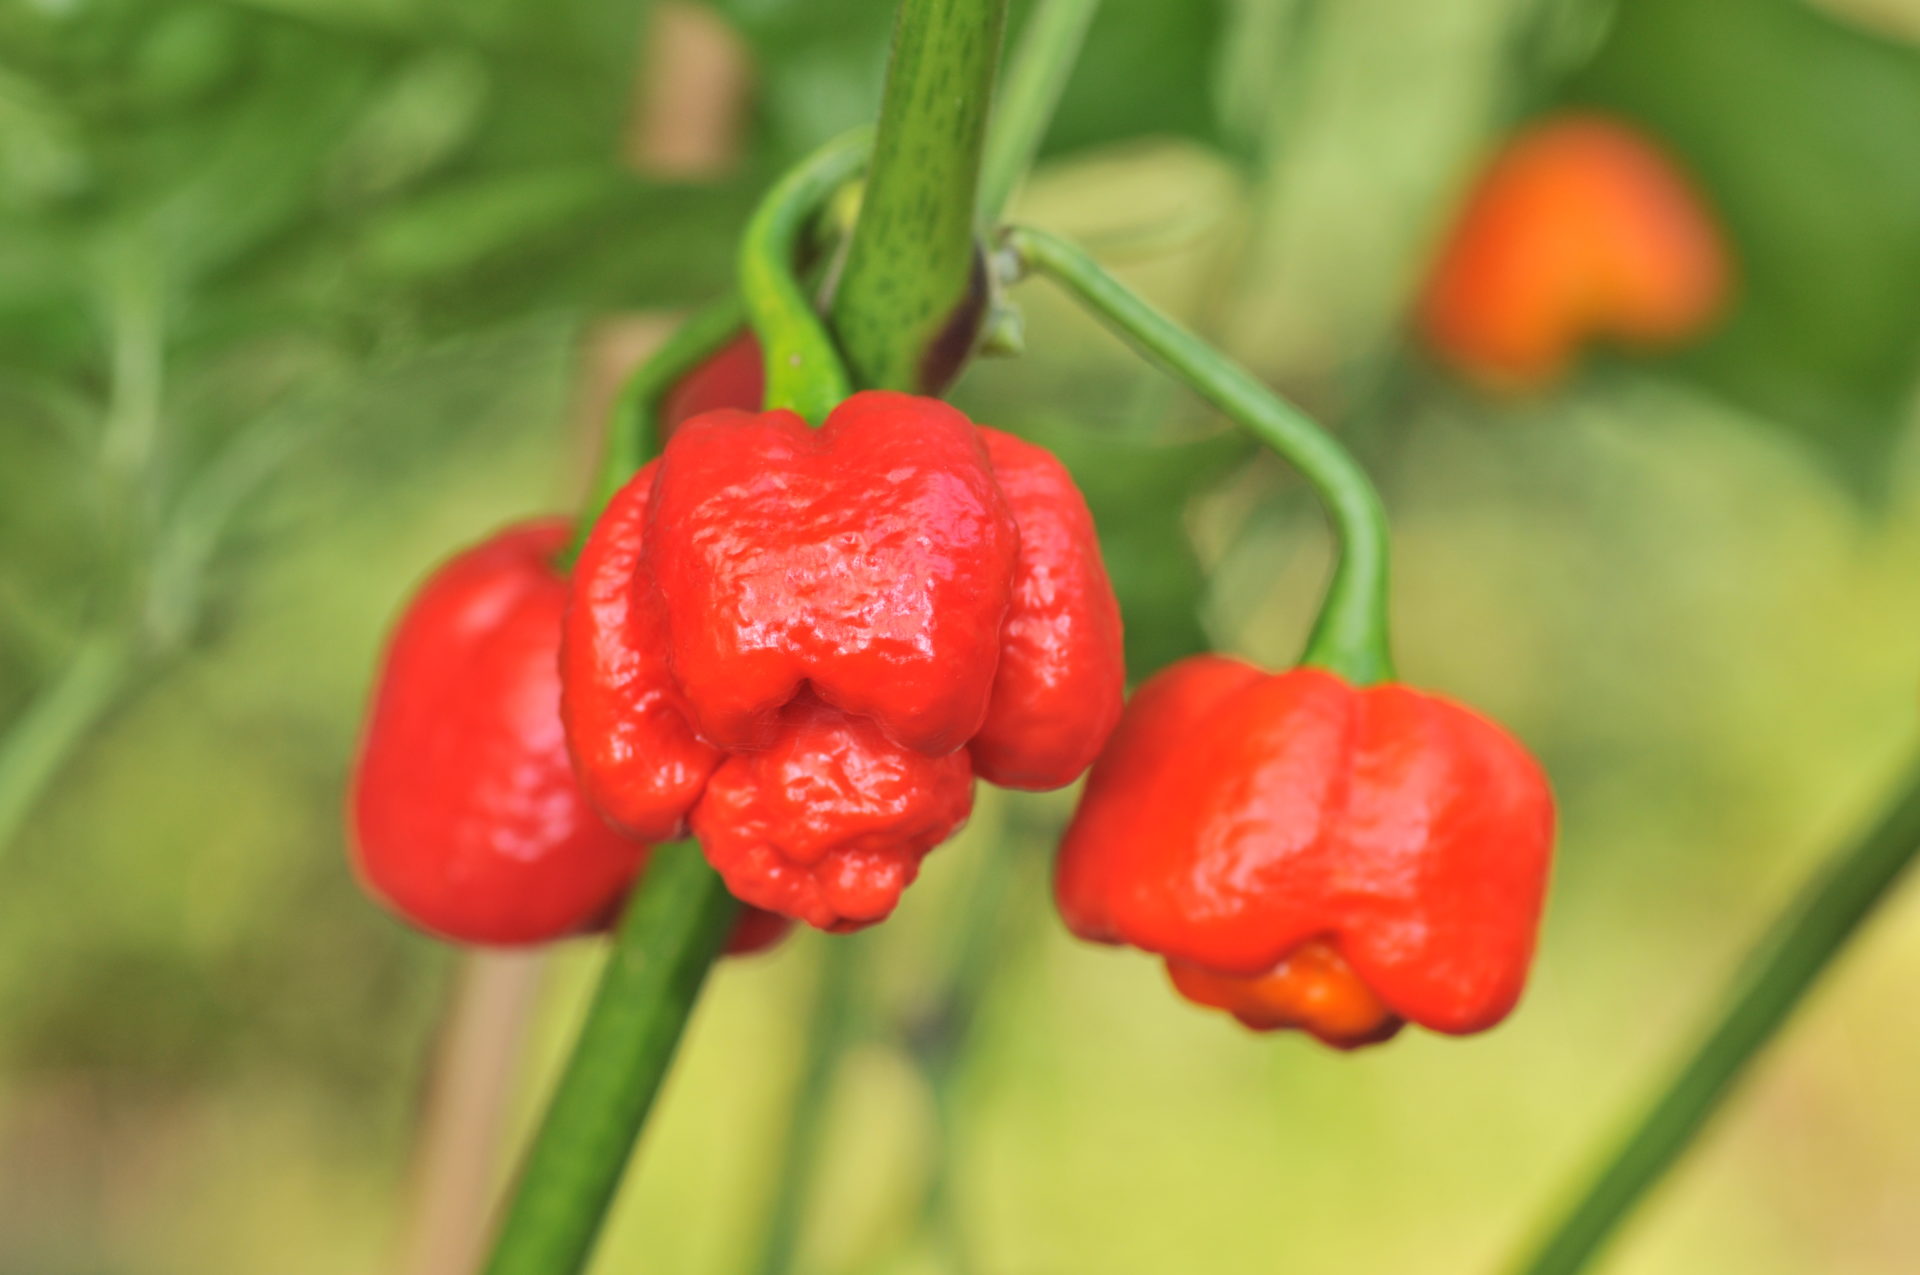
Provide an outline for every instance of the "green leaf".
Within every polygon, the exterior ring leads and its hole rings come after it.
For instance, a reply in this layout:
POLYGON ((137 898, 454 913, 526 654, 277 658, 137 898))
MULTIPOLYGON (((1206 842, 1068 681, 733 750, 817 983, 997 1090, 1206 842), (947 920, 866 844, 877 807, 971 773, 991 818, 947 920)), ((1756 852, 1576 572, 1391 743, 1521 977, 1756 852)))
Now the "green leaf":
MULTIPOLYGON (((1055 153, 1143 135, 1178 135, 1219 143, 1223 139, 1216 99, 1220 50, 1231 6, 1221 0, 1108 0, 1094 19, 1079 62, 1057 112, 1046 150, 1055 153)), ((1017 30, 1023 6, 1015 8, 1013 31, 1017 30)))

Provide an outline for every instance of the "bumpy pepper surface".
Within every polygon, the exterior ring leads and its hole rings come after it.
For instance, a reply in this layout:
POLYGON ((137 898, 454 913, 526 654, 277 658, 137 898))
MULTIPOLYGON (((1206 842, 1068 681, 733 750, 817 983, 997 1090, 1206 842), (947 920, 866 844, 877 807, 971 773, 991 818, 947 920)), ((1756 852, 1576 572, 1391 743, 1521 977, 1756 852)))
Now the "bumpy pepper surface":
POLYGON ((651 497, 646 553, 665 607, 668 657, 677 684, 701 736, 726 750, 763 747, 771 741, 780 709, 806 684, 824 701, 852 715, 869 717, 902 746, 937 756, 959 748, 978 731, 987 713, 1019 536, 976 430, 963 414, 937 400, 877 391, 858 394, 839 405, 817 431, 792 412, 711 412, 681 426, 667 446, 651 497))
POLYGON ((972 773, 964 750, 934 759, 895 744, 868 719, 852 717, 808 697, 786 706, 772 747, 731 755, 710 780, 690 819, 707 857, 736 895, 758 906, 833 931, 852 931, 886 918, 916 876, 922 859, 964 823, 972 803, 972 773))
POLYGON ((561 652, 563 720, 580 781, 597 808, 619 827, 646 839, 665 840, 685 834, 686 816, 725 754, 699 738, 687 720, 667 663, 666 620, 645 548, 656 461, 646 466, 608 502, 575 563, 573 604, 566 614, 561 652))
POLYGON ((1730 273, 1721 233, 1700 197, 1670 158, 1634 130, 1601 116, 1569 114, 1536 124, 1511 141, 1477 183, 1442 250, 1421 302, 1420 327, 1432 347, 1470 377, 1495 387, 1528 388, 1560 377, 1583 342, 1599 336, 1649 348, 1673 345, 1701 331, 1724 306, 1730 273))
POLYGON ((1330 673, 1304 668, 1274 675, 1234 659, 1200 655, 1170 667, 1141 687, 1092 774, 1057 863, 1056 898, 1069 929, 1085 939, 1136 946, 1165 957, 1176 988, 1191 1000, 1228 1011, 1253 1029, 1301 1028, 1340 1048, 1386 1039, 1406 1020, 1452 1035, 1481 1031, 1502 1020, 1519 999, 1531 959, 1549 868, 1554 818, 1551 794, 1540 768, 1517 742, 1489 721, 1449 701, 1392 684, 1357 689, 1330 673))
MULTIPOLYGON (((559 716, 560 682, 557 655, 569 585, 552 564, 570 535, 564 520, 546 520, 509 528, 437 569, 405 611, 389 643, 355 769, 350 807, 355 867, 367 888, 403 918, 441 937, 471 943, 507 945, 537 943, 599 928, 612 916, 645 863, 649 847, 606 826, 573 778, 559 716)), ((733 951, 770 945, 782 931, 768 917, 744 914, 733 951)))
POLYGON ((1002 787, 1043 790, 1065 786, 1087 770, 1112 732, 1122 710, 1125 678, 1122 625, 1118 604, 1105 569, 1092 516, 1066 468, 1046 449, 984 426, 979 431, 1018 530, 1019 544, 1009 611, 1002 630, 1000 656, 987 717, 968 745, 978 776, 1002 787))
POLYGON ((580 556, 565 646, 565 719, 576 765, 595 804, 623 827, 661 837, 690 826, 739 897, 836 930, 867 924, 889 913, 923 857, 966 817, 974 773, 1006 786, 1049 788, 1072 781, 1091 763, 1120 713, 1124 674, 1119 617, 1087 507, 1063 467, 1043 449, 971 423, 944 403, 875 391, 850 398, 815 432, 789 413, 712 412, 682 424, 661 456, 611 501, 580 556))

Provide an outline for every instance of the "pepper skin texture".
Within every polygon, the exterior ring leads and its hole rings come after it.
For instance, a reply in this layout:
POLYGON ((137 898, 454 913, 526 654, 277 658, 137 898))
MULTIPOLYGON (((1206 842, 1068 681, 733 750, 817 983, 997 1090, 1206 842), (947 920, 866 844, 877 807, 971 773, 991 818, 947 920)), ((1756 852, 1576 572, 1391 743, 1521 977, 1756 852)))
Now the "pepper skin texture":
POLYGON ((885 919, 916 876, 922 858, 962 826, 972 806, 972 774, 964 750, 935 759, 895 744, 870 719, 851 717, 810 697, 801 697, 782 712, 773 744, 766 749, 732 754, 712 776, 690 822, 708 858, 737 898, 837 933, 855 930, 885 919))
POLYGON ((728 751, 767 747, 777 732, 779 711, 805 687, 847 714, 872 718, 897 744, 934 757, 955 751, 978 732, 988 712, 1019 537, 977 431, 962 413, 936 400, 869 390, 841 402, 817 431, 792 412, 715 411, 682 424, 660 458, 648 517, 647 556, 665 607, 668 657, 675 682, 701 737, 728 751))
POLYGON ((1629 346, 1657 349, 1678 345, 1701 332, 1723 309, 1730 286, 1725 237, 1700 197, 1670 157, 1633 129, 1602 116, 1581 114, 1550 118, 1515 136, 1479 179, 1439 257, 1420 304, 1419 325, 1428 344, 1454 367, 1491 389, 1524 390, 1546 386, 1563 376, 1581 345, 1593 337, 1611 338, 1629 346))
POLYGON ((1447 700, 1391 683, 1358 689, 1331 673, 1305 667, 1273 675, 1231 658, 1207 655, 1178 662, 1138 691, 1089 780, 1056 866, 1056 899, 1069 929, 1084 939, 1131 945, 1165 957, 1177 990, 1197 1003, 1226 1010, 1256 1030, 1298 1026, 1343 1049, 1385 1038, 1405 1020, 1451 1035, 1493 1027, 1518 1003, 1532 955, 1550 863, 1555 812, 1545 776, 1523 747, 1491 722, 1447 700))
POLYGON ((1020 534, 1012 601, 1002 632, 1000 660, 986 720, 969 745, 976 775, 1002 787, 1045 791, 1071 783, 1092 763, 1117 723, 1123 705, 1125 670, 1120 610, 1104 566, 1092 516, 1066 468, 1046 449, 984 426, 979 431, 1020 534))
POLYGON ((1089 766, 1120 716, 1124 683, 1121 622, 1089 510, 1064 467, 1042 448, 985 428, 936 401, 874 391, 847 400, 817 432, 788 412, 712 411, 683 424, 658 461, 640 471, 609 503, 581 552, 563 646, 563 715, 575 765, 590 799, 618 826, 653 840, 692 832, 738 898, 828 930, 853 930, 887 917, 927 854, 966 819, 975 773, 1005 786, 1039 789, 1069 784, 1089 766))
POLYGON ((507 945, 541 942, 589 929, 615 907, 645 860, 646 847, 602 823, 574 781, 560 724, 557 648, 569 586, 551 563, 569 536, 565 521, 547 520, 510 528, 461 554, 436 571, 406 610, 391 638, 358 758, 350 803, 355 867, 367 889, 405 919, 438 936, 470 943, 507 945))
POLYGON ((677 427, 693 417, 724 408, 757 412, 765 397, 762 349, 750 329, 733 337, 715 353, 676 383, 664 397, 661 413, 662 441, 667 440, 677 427))
POLYGON ((666 623, 644 549, 655 462, 645 467, 615 495, 597 521, 574 567, 574 600, 566 615, 561 652, 562 683, 561 709, 576 770, 592 803, 615 825, 645 840, 664 841, 684 835, 687 815, 723 754, 696 736, 683 713, 666 660, 666 623))

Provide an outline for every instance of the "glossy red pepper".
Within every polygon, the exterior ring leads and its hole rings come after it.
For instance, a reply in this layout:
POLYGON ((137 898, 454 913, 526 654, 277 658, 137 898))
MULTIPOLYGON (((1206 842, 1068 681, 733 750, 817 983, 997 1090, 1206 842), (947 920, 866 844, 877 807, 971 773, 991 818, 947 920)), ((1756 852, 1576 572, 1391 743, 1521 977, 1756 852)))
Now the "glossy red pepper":
POLYGON ((1530 388, 1558 379, 1586 340, 1600 336, 1647 348, 1669 346, 1699 333, 1724 307, 1730 272, 1723 233, 1678 165, 1646 137, 1624 124, 1598 115, 1551 117, 1524 130, 1503 149, 1476 184, 1440 253, 1420 304, 1419 325, 1429 344, 1460 371, 1495 388, 1530 388))
POLYGON ((1554 822, 1552 797, 1540 768, 1517 742, 1489 721, 1447 700, 1392 684, 1357 689, 1331 673, 1304 668, 1273 675, 1237 660, 1211 655, 1187 659, 1154 676, 1136 695, 1089 780, 1057 863, 1056 898, 1068 927, 1082 938, 1137 946, 1165 957, 1177 990, 1196 1002, 1226 1010, 1254 1029, 1298 1027, 1342 1048, 1385 1039, 1405 1020, 1454 1035, 1485 1030, 1511 1011, 1526 981, 1547 879, 1554 822))
POLYGON ((668 657, 678 686, 702 737, 725 749, 764 747, 772 738, 779 710, 806 684, 824 701, 852 715, 869 716, 903 746, 938 756, 966 744, 986 718, 1019 536, 976 430, 960 412, 936 400, 874 390, 845 400, 817 431, 792 412, 712 412, 680 427, 663 455, 649 511, 648 558, 666 608, 668 657))
POLYGON ((711 778, 690 822, 709 860, 739 898, 826 930, 848 931, 885 919, 917 874, 921 859, 965 822, 972 802, 972 774, 964 750, 934 759, 895 744, 869 719, 850 717, 807 696, 783 709, 776 738, 769 748, 731 755, 711 778))
POLYGON ((565 718, 575 761, 592 800, 621 826, 653 836, 677 835, 688 823, 738 896, 834 930, 870 923, 889 912, 925 854, 966 817, 974 772, 1009 787, 1054 788, 1075 779, 1097 754, 1119 715, 1124 677, 1119 616, 1087 507, 1063 467, 1043 449, 973 424, 939 401, 872 391, 846 400, 816 432, 789 413, 712 412, 683 424, 663 453, 610 502, 580 557, 564 649, 565 718))
POLYGON ((605 816, 634 835, 658 841, 685 835, 687 815, 724 755, 696 735, 686 718, 667 663, 665 622, 645 546, 656 461, 645 467, 607 504, 574 565, 574 601, 566 616, 561 651, 563 717, 577 772, 588 795, 605 816))
POLYGON ((1000 656, 987 717, 968 745, 977 775, 1002 787, 1045 791, 1071 782, 1092 764, 1121 714, 1125 674, 1121 616, 1102 558, 1092 516, 1066 468, 1045 449, 994 429, 980 428, 996 478, 1018 528, 1019 544, 1010 608, 1002 631, 1000 656))
MULTIPOLYGON (((350 802, 355 867, 368 890, 408 921, 441 937, 478 944, 532 944, 599 928, 614 914, 647 858, 648 846, 607 826, 575 782, 559 717, 560 682, 557 654, 569 585, 552 564, 570 536, 564 520, 544 520, 506 529, 437 569, 405 611, 389 643, 357 761, 350 802)), ((752 950, 777 940, 781 927, 748 913, 735 936, 734 950, 752 950)))

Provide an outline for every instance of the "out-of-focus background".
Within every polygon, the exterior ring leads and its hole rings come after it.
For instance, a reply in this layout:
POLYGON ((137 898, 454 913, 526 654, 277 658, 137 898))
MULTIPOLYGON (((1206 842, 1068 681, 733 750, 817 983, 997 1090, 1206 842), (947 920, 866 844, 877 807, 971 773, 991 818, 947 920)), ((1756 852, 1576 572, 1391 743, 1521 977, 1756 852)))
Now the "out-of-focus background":
MULTIPOLYGON (((1795 882, 1872 809, 1913 739, 1920 680, 1920 163, 1920 7, 1909 0, 1456 0, 1108 0, 1018 215, 1079 235, 1128 277, 1343 430, 1380 477, 1396 520, 1401 670, 1508 722, 1549 764, 1565 824, 1541 963, 1522 1011, 1491 1036, 1460 1042, 1409 1031, 1389 1047, 1342 1057, 1298 1037, 1257 1038, 1173 998, 1152 959, 1070 941, 1046 897, 1048 852, 1072 799, 989 792, 887 926, 850 940, 863 976, 801 1254, 819 1275, 1493 1271, 1634 1105, 1795 882), (1692 176, 1728 235, 1738 295, 1711 335, 1659 359, 1598 350, 1551 390, 1514 397, 1475 390, 1408 343, 1408 304, 1474 170, 1514 122, 1564 104, 1606 109, 1657 139, 1692 176)), ((574 1025, 597 949, 474 963, 396 923, 358 894, 343 857, 342 789, 383 628, 413 582, 448 552, 506 521, 577 499, 610 380, 682 311, 726 286, 732 235, 770 173, 876 107, 890 7, 875 0, 199 0, 3 0, 0 43, 0 1270, 46 1275, 432 1272, 461 1226, 420 1221, 422 1138, 485 1178, 501 1174, 574 1025), (451 1094, 433 1059, 456 1018, 494 1063, 451 1094)), ((1636 1275, 1904 1275, 1920 1268, 1920 892, 1909 888, 1856 945, 1704 1143, 1622 1237, 1606 1269, 1636 1275)), ((957 393, 973 414, 1056 446, 1088 486, 1124 598, 1137 673, 1208 643, 1278 663, 1295 654, 1327 560, 1325 534, 1303 489, 1036 284, 1024 290, 1029 356, 977 365, 957 393)), ((756 1246, 825 939, 807 935, 716 974, 596 1269, 736 1273, 756 1246)))

